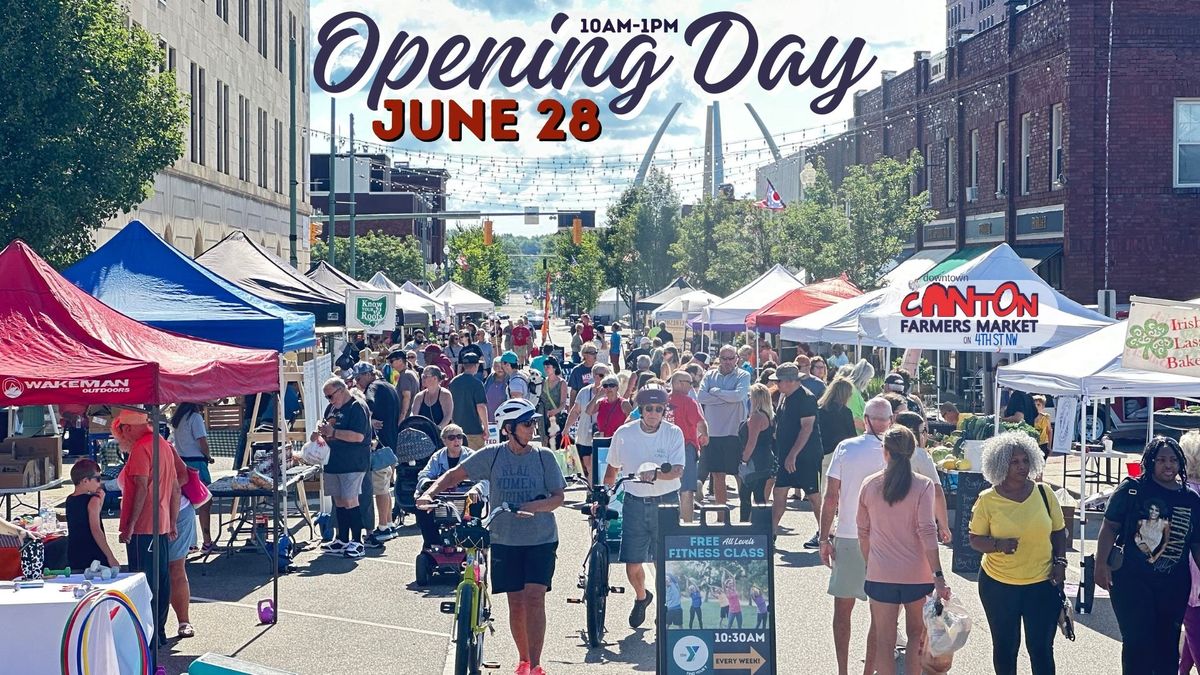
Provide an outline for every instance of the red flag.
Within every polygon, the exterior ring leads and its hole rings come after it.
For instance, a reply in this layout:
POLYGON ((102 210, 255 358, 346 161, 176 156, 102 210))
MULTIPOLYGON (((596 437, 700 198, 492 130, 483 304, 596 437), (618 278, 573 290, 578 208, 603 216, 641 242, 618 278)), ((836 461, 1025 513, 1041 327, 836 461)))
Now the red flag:
POLYGON ((543 344, 549 342, 550 319, 551 297, 551 273, 547 269, 546 278, 546 284, 544 306, 544 318, 541 331, 541 339, 543 344))

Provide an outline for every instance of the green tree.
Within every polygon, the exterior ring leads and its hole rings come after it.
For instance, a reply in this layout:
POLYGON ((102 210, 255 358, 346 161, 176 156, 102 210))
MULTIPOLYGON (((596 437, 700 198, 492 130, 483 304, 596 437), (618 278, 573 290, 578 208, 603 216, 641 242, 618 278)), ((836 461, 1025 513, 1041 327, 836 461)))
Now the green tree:
POLYGON ((448 244, 450 253, 447 263, 452 270, 452 280, 498 305, 505 301, 512 271, 512 259, 510 255, 516 252, 511 241, 500 241, 490 246, 484 245, 482 226, 459 228, 449 235, 448 244))
MULTIPOLYGON (((418 241, 410 236, 401 237, 375 232, 369 232, 364 235, 356 237, 355 248, 356 255, 355 276, 358 280, 367 281, 379 271, 399 285, 410 279, 416 283, 429 280, 424 254, 418 241)), ((349 243, 347 238, 339 237, 335 239, 336 262, 340 270, 349 272, 349 243)), ((312 260, 327 260, 327 244, 321 239, 312 245, 312 260)))
POLYGON ((774 239, 778 226, 775 222, 776 214, 766 213, 749 201, 708 198, 696 205, 680 223, 678 240, 671 246, 672 256, 676 259, 675 270, 695 286, 721 296, 727 295, 751 280, 776 262, 774 239))
POLYGON ((143 202, 149 195, 154 175, 181 156, 187 112, 173 72, 162 72, 164 55, 148 32, 135 25, 128 29, 126 9, 117 0, 39 0, 6 4, 0 15, 0 88, 5 100, 0 107, 0 243, 20 236, 56 266, 69 265, 92 250, 91 234, 110 218, 143 202))
POLYGON ((585 232, 579 245, 574 244, 569 233, 564 232, 554 236, 550 243, 550 269, 554 276, 553 289, 563 301, 565 307, 574 312, 590 311, 595 306, 597 298, 604 288, 605 276, 600 264, 601 254, 598 237, 595 233, 585 232))
POLYGON ((678 236, 680 201, 668 177, 660 171, 652 170, 642 186, 628 188, 608 211, 608 225, 599 243, 602 267, 607 284, 616 288, 623 299, 633 308, 637 299, 659 290, 674 279, 674 254, 671 246, 678 236))

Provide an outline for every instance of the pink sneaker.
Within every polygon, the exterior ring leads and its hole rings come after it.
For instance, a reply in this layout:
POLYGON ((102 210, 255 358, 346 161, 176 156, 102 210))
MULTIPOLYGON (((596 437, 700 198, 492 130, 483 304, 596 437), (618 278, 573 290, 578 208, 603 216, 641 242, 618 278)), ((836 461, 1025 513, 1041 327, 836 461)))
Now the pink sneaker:
POLYGON ((529 675, 548 675, 546 670, 540 665, 534 668, 529 671, 529 675))
POLYGON ((514 672, 514 675, 531 675, 531 668, 530 663, 526 661, 523 661, 519 663, 514 672))

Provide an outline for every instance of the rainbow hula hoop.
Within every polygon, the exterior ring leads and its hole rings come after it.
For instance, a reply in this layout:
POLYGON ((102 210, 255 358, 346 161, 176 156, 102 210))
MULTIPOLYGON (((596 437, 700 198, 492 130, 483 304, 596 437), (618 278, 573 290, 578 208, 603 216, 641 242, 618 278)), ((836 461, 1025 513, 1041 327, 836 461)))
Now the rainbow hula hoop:
POLYGON ((76 675, 86 675, 89 671, 88 664, 87 639, 93 614, 106 602, 116 602, 119 608, 123 607, 128 613, 134 624, 139 643, 142 664, 141 671, 142 675, 150 675, 152 659, 147 638, 138 613, 131 599, 125 594, 114 589, 97 589, 85 596, 74 608, 65 626, 61 641, 61 657, 60 664, 63 675, 73 675, 70 666, 69 645, 71 636, 75 634, 76 675))

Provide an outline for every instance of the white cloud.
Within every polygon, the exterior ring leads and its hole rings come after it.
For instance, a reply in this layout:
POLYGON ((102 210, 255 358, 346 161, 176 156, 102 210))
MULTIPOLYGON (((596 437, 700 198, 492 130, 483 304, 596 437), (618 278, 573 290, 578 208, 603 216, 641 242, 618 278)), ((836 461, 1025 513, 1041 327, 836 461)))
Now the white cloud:
MULTIPOLYGON (((494 81, 481 92, 463 88, 447 92, 436 91, 426 83, 399 93, 386 91, 383 96, 423 100, 516 98, 521 104, 518 127, 522 140, 516 143, 480 142, 469 136, 459 144, 447 141, 425 144, 406 137, 394 145, 393 158, 415 165, 445 167, 453 174, 449 187, 451 208, 514 210, 525 204, 545 208, 595 208, 602 223, 604 209, 632 179, 640 159, 662 120, 677 100, 684 102, 658 147, 654 163, 672 176, 686 202, 700 195, 706 104, 715 100, 693 83, 693 71, 702 45, 686 46, 682 32, 702 14, 731 10, 750 19, 759 42, 756 70, 768 48, 788 33, 804 38, 802 69, 809 66, 827 37, 839 39, 835 62, 853 36, 865 38, 868 48, 863 60, 879 59, 830 116, 812 113, 809 102, 821 93, 809 83, 796 89, 785 82, 770 92, 760 88, 752 73, 737 89, 720 96, 726 180, 734 183, 739 195, 753 191, 754 168, 770 160, 759 131, 743 104, 751 103, 785 152, 835 130, 850 115, 853 90, 877 87, 882 69, 901 71, 911 67, 914 50, 938 51, 944 42, 944 0, 796 0, 784 3, 745 0, 741 3, 613 0, 604 4, 574 0, 524 0, 499 3, 480 0, 444 0, 435 4, 376 0, 318 0, 310 8, 314 33, 331 17, 343 11, 361 11, 377 21, 381 39, 372 75, 399 30, 428 40, 432 53, 451 35, 467 36, 473 56, 486 38, 524 37, 531 52, 540 40, 551 38, 560 45, 569 37, 590 38, 579 34, 579 18, 677 18, 680 34, 655 36, 659 63, 672 56, 675 61, 644 102, 638 116, 619 120, 605 108, 600 115, 606 130, 596 142, 545 143, 534 140, 546 119, 533 110, 537 100, 594 98, 604 106, 617 92, 609 86, 593 93, 577 79, 562 95, 552 91, 508 90, 494 81), (550 36, 550 20, 558 10, 572 17, 556 36, 550 36)), ((371 122, 383 117, 367 108, 367 89, 338 100, 338 131, 346 134, 348 113, 355 113, 356 139, 381 145, 371 132, 371 122)), ((328 95, 313 86, 310 126, 321 131, 330 129, 328 95)), ((722 45, 714 73, 743 56, 745 38, 722 45)), ((500 231, 528 231, 519 218, 500 218, 495 223, 500 231)), ((341 53, 339 65, 348 69, 356 62, 357 47, 341 53)), ((612 54, 626 37, 606 35, 612 54)), ((329 140, 314 136, 311 147, 325 152, 329 140)), ((553 227, 544 219, 541 232, 553 227)))

